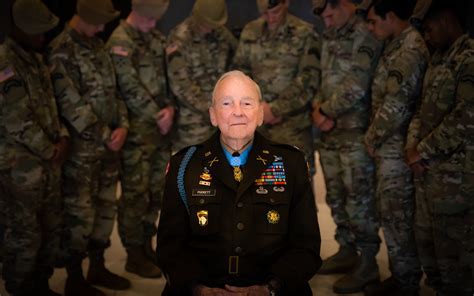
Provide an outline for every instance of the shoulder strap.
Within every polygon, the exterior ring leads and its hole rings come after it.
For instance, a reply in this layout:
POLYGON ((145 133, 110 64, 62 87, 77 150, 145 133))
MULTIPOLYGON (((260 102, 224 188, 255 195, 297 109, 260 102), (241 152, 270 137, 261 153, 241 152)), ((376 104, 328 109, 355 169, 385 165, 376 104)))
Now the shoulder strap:
POLYGON ((184 182, 184 177, 186 169, 187 166, 192 156, 196 150, 197 149, 194 145, 188 149, 188 150, 185 155, 180 164, 177 177, 177 182, 178 190, 180 197, 184 204, 189 215, 189 207, 186 194, 184 182))

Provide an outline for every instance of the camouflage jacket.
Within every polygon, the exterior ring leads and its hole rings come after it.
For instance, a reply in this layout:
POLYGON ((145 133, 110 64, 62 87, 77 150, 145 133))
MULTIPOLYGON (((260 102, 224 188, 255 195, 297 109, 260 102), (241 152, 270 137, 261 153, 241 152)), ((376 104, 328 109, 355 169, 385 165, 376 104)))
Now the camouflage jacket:
POLYGON ((199 32, 193 18, 189 17, 182 23, 177 26, 169 35, 167 51, 168 71, 169 82, 171 90, 175 94, 180 114, 178 118, 178 125, 183 124, 190 124, 206 122, 210 123, 208 111, 211 102, 212 92, 213 88, 219 77, 227 71, 235 51, 238 42, 228 29, 224 27, 219 27, 211 33, 203 35, 199 32))
POLYGON ((426 69, 426 65, 429 58, 429 53, 425 43, 420 33, 410 26, 402 32, 400 36, 390 41, 386 46, 377 66, 372 85, 372 118, 371 123, 365 137, 366 143, 373 147, 378 148, 382 146, 395 148, 399 152, 403 153, 408 126, 415 110, 416 104, 421 93, 424 73, 426 69))
POLYGON ((48 160, 52 158, 55 150, 54 145, 61 136, 69 136, 67 131, 60 121, 51 83, 49 70, 45 65, 41 55, 33 52, 28 52, 11 39, 7 38, 4 44, 0 45, 0 169, 7 169, 11 167, 15 159, 26 158, 41 160, 48 160))
POLYGON ((474 167, 474 40, 466 34, 461 37, 443 54, 437 53, 432 60, 425 76, 422 99, 420 106, 410 125, 407 146, 409 148, 416 147, 422 158, 429 161, 432 166, 441 169, 473 173, 474 167))
POLYGON ((293 117, 301 117, 293 123, 300 128, 311 125, 309 113, 311 108, 310 103, 320 82, 320 65, 319 61, 320 51, 320 39, 310 24, 303 21, 292 15, 288 15, 285 22, 272 35, 268 30, 264 19, 260 18, 247 24, 242 32, 239 45, 234 60, 234 67, 241 70, 253 78, 261 88, 264 100, 270 104, 272 111, 276 116, 293 117))
MULTIPOLYGON (((70 131, 74 141, 82 141, 93 142, 98 151, 103 151, 105 145, 110 139, 111 132, 115 129, 121 127, 128 129, 129 125, 126 105, 118 95, 113 65, 110 57, 101 40, 97 38, 89 38, 82 36, 70 27, 67 26, 61 34, 54 39, 50 45, 51 52, 49 58, 52 70, 52 79, 61 117, 63 117, 70 131)), ((90 149, 91 145, 86 145, 90 149)), ((88 152, 94 154, 92 150, 88 152)))
POLYGON ((322 112, 336 120, 336 129, 367 129, 370 115, 370 87, 381 49, 381 43, 374 38, 367 28, 365 23, 358 16, 353 16, 346 25, 339 29, 330 29, 324 32, 321 56, 321 64, 322 76, 321 85, 315 99, 321 103, 322 112))
POLYGON ((119 92, 127 105, 130 123, 130 129, 127 140, 139 144, 145 144, 162 145, 164 140, 159 131, 156 121, 156 114, 164 107, 174 105, 167 92, 167 87, 165 63, 165 38, 156 28, 147 33, 139 32, 123 20, 109 38, 107 45, 115 67, 119 92))

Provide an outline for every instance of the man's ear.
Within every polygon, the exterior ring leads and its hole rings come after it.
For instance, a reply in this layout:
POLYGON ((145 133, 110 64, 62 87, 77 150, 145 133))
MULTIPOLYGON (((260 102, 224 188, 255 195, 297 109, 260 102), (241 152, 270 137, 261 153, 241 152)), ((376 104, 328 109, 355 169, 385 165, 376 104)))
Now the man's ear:
POLYGON ((258 125, 259 127, 263 125, 264 119, 264 112, 262 104, 261 103, 259 108, 258 115, 258 125))
POLYGON ((215 110, 212 105, 210 108, 209 106, 209 110, 210 118, 212 126, 217 127, 217 122, 216 117, 215 110))

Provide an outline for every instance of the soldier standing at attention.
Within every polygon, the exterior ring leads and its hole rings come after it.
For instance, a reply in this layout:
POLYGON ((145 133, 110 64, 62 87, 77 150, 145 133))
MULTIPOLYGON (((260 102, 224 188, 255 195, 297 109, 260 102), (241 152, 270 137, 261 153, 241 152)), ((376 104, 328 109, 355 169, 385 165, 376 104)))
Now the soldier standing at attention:
POLYGON ((168 45, 166 49, 168 65, 168 73, 170 88, 176 97, 176 101, 179 112, 177 116, 177 131, 178 139, 173 144, 173 151, 178 151, 184 147, 204 141, 216 131, 210 124, 208 109, 213 86, 219 77, 228 69, 238 42, 228 29, 224 26, 227 21, 227 10, 225 0, 196 0, 191 15, 174 29, 169 36, 168 45))
POLYGON ((374 194, 374 165, 364 146, 364 136, 368 126, 370 115, 370 87, 381 48, 380 43, 370 34, 364 21, 355 14, 356 7, 351 0, 317 0, 314 4, 315 11, 320 13, 326 25, 322 44, 321 61, 322 81, 313 103, 313 121, 322 130, 320 155, 327 189, 326 200, 331 209, 336 225, 336 239, 340 246, 339 252, 324 261, 320 273, 350 272, 335 283, 333 289, 337 293, 353 293, 361 291, 366 285, 379 279, 378 268, 375 258, 379 248, 378 226, 376 206, 374 194), (356 252, 360 251, 360 259, 356 252))
POLYGON ((162 192, 164 184, 164 173, 171 154, 169 132, 173 122, 174 107, 167 91, 165 60, 165 36, 155 28, 157 22, 168 8, 169 0, 133 0, 131 13, 115 30, 107 43, 115 67, 119 92, 127 105, 130 123, 127 139, 122 151, 122 195, 119 202, 118 217, 118 228, 120 237, 128 255, 125 269, 140 276, 152 278, 161 276, 159 268, 155 265, 156 257, 151 245, 151 239, 156 233, 156 222, 161 205, 162 192))
POLYGON ((263 91, 264 126, 260 131, 272 140, 297 146, 303 150, 314 172, 314 162, 311 132, 311 101, 319 84, 320 78, 320 66, 319 62, 320 48, 319 38, 311 25, 288 13, 289 0, 258 0, 257 4, 262 16, 246 25, 242 32, 239 45, 234 60, 233 66, 247 74, 259 84, 263 91))
POLYGON ((408 21, 415 5, 411 0, 375 0, 370 8, 367 19, 369 29, 378 40, 385 41, 385 48, 377 66, 372 85, 372 117, 370 125, 365 135, 366 148, 376 163, 376 198, 378 205, 380 221, 388 249, 391 277, 381 283, 366 287, 366 296, 375 295, 418 295, 420 278, 422 274, 414 236, 415 201, 413 180, 410 168, 405 162, 405 143, 408 126, 413 115, 421 92, 424 73, 429 57, 429 53, 422 36, 408 21))
POLYGON ((424 26, 425 40, 437 50, 433 55, 425 77, 421 105, 410 125, 407 143, 407 160, 418 178, 421 190, 417 190, 417 206, 415 224, 415 231, 420 258, 423 268, 430 267, 426 271, 429 282, 439 295, 472 295, 474 280, 474 156, 474 41, 466 32, 461 17, 452 2, 434 0, 425 17, 424 26))
POLYGON ((11 34, 0 47, 0 186, 4 191, 2 212, 6 214, 6 225, 5 254, 3 260, 3 275, 6 289, 10 295, 59 295, 49 289, 48 281, 53 273, 53 267, 59 247, 62 217, 60 184, 61 166, 66 156, 69 135, 66 128, 60 123, 50 77, 50 72, 43 61, 43 57, 38 53, 44 49, 44 33, 54 28, 59 21, 40 0, 16 0, 12 9, 14 25, 11 34))
POLYGON ((77 5, 77 12, 63 31, 51 44, 50 62, 53 68, 52 77, 61 117, 65 120, 70 132, 72 140, 71 154, 65 163, 63 169, 63 188, 65 219, 65 228, 63 242, 65 264, 68 275, 65 288, 65 295, 106 295, 90 284, 94 284, 117 290, 127 289, 131 285, 128 280, 112 273, 104 267, 104 251, 110 244, 110 237, 116 216, 117 206, 116 196, 119 171, 119 152, 126 139, 128 127, 127 110, 125 104, 118 96, 113 65, 110 57, 102 41, 94 36, 103 29, 105 24, 118 16, 119 12, 114 10, 110 0, 78 0, 77 5), (90 263, 87 280, 84 279, 81 265, 83 260, 89 254, 90 263))

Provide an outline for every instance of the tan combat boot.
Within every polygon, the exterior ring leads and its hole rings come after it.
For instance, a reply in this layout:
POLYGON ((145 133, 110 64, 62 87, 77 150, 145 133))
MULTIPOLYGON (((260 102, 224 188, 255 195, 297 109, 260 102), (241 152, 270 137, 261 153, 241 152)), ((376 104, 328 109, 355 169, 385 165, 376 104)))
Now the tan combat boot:
POLYGON ((128 255, 125 270, 131 273, 133 273, 146 278, 157 278, 161 276, 161 270, 149 259, 145 253, 143 245, 136 247, 132 247, 127 249, 127 253, 128 255))

